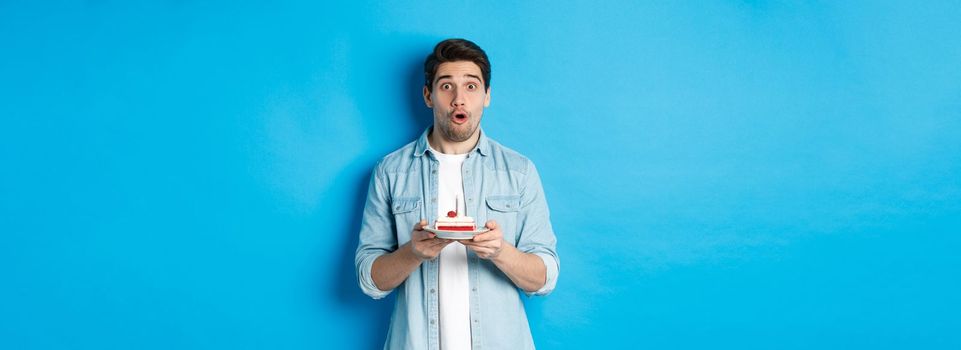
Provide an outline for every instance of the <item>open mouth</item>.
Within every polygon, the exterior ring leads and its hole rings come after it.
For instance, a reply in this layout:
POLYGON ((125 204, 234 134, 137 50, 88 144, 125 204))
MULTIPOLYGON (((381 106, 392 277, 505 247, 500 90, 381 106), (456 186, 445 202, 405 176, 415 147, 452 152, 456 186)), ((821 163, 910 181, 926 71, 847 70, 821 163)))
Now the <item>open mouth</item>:
POLYGON ((461 124, 466 123, 468 119, 468 115, 464 112, 460 111, 455 111, 451 116, 452 121, 457 124, 461 124))

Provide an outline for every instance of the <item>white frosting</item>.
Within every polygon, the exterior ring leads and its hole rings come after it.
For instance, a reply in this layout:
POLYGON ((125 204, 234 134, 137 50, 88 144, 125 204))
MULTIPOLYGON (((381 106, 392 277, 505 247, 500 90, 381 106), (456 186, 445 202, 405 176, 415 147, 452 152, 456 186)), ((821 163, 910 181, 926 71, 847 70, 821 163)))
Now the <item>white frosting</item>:
POLYGON ((462 227, 472 228, 476 227, 475 221, 472 217, 462 216, 453 217, 441 216, 443 217, 438 217, 435 223, 435 227, 445 226, 462 227))
POLYGON ((473 224, 475 221, 472 217, 462 216, 452 218, 444 216, 445 217, 439 217, 436 222, 441 223, 469 223, 473 224))
POLYGON ((474 218, 467 216, 463 216, 460 214, 465 212, 461 210, 461 198, 459 194, 455 196, 455 209, 458 211, 451 211, 455 213, 456 217, 442 216, 438 217, 435 223, 435 227, 443 226, 466 227, 475 227, 475 222, 474 218))

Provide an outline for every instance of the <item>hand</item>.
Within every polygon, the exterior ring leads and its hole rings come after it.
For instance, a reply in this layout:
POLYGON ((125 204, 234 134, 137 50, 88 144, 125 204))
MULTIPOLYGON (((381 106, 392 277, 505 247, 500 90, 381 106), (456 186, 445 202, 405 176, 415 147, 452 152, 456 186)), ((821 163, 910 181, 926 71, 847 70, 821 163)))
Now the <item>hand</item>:
POLYGON ((493 220, 489 220, 485 226, 490 229, 489 231, 475 236, 470 240, 461 240, 460 242, 475 252, 480 258, 487 259, 493 259, 499 256, 504 246, 503 234, 497 223, 493 220))
POLYGON ((424 227, 428 225, 426 220, 422 220, 415 225, 411 233, 411 237, 410 246, 411 250, 416 257, 422 261, 425 260, 431 260, 437 257, 442 249, 453 241, 446 239, 437 238, 434 233, 424 230, 424 227))

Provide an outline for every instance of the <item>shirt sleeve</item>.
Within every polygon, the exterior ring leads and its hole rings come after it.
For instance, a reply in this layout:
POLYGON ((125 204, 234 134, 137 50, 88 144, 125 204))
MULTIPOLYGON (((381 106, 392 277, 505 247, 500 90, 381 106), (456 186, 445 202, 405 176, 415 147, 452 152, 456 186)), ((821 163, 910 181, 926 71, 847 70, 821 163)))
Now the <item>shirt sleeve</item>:
POLYGON ((373 281, 371 272, 373 263, 378 257, 396 250, 397 246, 396 237, 393 233, 392 218, 390 211, 390 198, 387 183, 386 174, 379 163, 372 172, 365 205, 363 213, 358 245, 355 255, 355 265, 359 286, 365 294, 375 299, 382 299, 392 291, 383 291, 378 288, 373 281))
POLYGON ((530 163, 521 191, 521 208, 518 214, 520 236, 517 247, 520 251, 536 255, 542 259, 546 269, 546 283, 538 290, 534 292, 524 292, 529 296, 535 295, 543 296, 552 292, 555 287, 559 273, 559 260, 556 250, 556 239, 550 222, 549 211, 538 172, 534 165, 530 163))

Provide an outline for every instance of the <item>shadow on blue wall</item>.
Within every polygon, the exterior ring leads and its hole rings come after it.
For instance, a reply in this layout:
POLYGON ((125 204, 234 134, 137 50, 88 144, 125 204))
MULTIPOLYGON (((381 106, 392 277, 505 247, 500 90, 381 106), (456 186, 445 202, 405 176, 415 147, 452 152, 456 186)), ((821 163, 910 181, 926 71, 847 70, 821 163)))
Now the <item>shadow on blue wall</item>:
MULTIPOLYGON (((370 336, 358 341, 363 345, 357 348, 381 349, 386 339, 389 321, 395 298, 395 292, 380 300, 373 300, 365 295, 359 288, 355 272, 354 257, 358 242, 357 228, 361 222, 372 169, 380 159, 388 153, 417 138, 431 121, 430 110, 425 107, 421 92, 424 80, 423 71, 423 57, 410 54, 402 61, 408 72, 405 79, 397 79, 404 84, 398 90, 405 94, 406 113, 409 121, 399 130, 391 130, 396 133, 407 136, 403 142, 386 151, 377 150, 357 155, 346 168, 341 171, 333 182, 332 188, 349 192, 343 196, 326 195, 319 208, 329 208, 340 205, 346 205, 350 214, 347 220, 328 227, 320 228, 320 232, 332 229, 342 248, 335 271, 321 272, 318 276, 337 276, 337 280, 334 284, 318 283, 323 286, 328 286, 333 297, 328 299, 337 300, 342 310, 362 320, 361 324, 371 325, 367 330, 370 336), (337 202, 341 198, 352 198, 350 203, 337 202)), ((319 304, 323 305, 325 300, 318 300, 319 304)))

